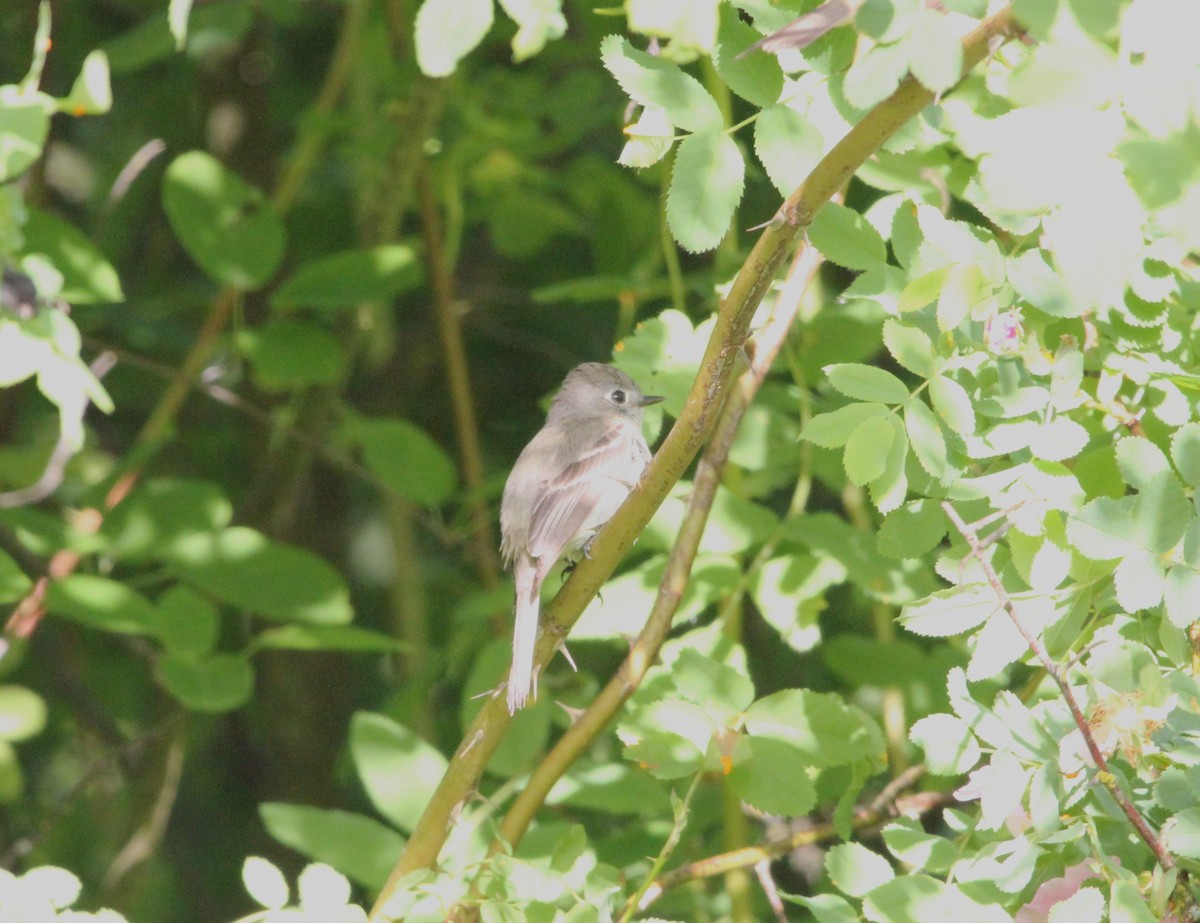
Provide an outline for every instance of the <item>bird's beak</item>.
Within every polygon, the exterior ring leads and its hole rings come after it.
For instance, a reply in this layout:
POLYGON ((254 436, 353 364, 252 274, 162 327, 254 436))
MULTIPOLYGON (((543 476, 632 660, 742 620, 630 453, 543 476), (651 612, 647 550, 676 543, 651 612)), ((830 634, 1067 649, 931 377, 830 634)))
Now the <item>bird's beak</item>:
POLYGON ((640 406, 644 407, 650 405, 658 403, 664 400, 664 396, 656 396, 652 395, 648 396, 644 395, 641 399, 640 406))

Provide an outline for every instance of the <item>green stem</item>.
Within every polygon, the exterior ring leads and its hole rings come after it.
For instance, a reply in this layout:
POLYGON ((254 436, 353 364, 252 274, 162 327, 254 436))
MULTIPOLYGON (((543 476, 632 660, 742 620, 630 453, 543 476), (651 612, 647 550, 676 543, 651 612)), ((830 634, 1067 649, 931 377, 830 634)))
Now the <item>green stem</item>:
POLYGON ((703 775, 703 770, 695 775, 682 801, 676 806, 673 826, 664 844, 639 888, 630 898, 626 905, 618 923, 629 923, 640 908, 640 904, 645 894, 665 866, 678 844, 687 820, 692 799, 703 775))

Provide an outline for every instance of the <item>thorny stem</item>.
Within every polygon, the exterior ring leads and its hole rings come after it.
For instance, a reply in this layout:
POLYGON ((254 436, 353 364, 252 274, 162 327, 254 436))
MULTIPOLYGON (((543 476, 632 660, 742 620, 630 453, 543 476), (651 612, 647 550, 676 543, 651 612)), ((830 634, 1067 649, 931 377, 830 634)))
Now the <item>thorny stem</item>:
POLYGON ((970 554, 980 565, 986 578, 1002 607, 1030 649, 1057 686, 1087 747, 1097 770, 1097 778, 1109 792, 1125 814, 1141 838, 1153 852, 1164 869, 1175 868, 1175 861, 1158 836, 1121 787, 1110 770, 1107 759, 1096 741, 1089 724, 1065 676, 1039 639, 1027 629, 994 569, 984 553, 985 548, 977 534, 976 527, 966 524, 949 502, 945 500, 941 505, 947 516, 971 549, 970 554))

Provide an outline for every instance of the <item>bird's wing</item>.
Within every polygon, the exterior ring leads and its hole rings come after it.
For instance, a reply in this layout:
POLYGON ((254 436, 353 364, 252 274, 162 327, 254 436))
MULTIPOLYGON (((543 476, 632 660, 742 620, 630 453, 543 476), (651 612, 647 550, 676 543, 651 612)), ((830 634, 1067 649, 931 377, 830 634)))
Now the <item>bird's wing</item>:
POLYGON ((630 442, 637 436, 631 428, 623 425, 614 425, 605 429, 598 440, 577 459, 545 482, 531 517, 528 550, 547 570, 566 551, 569 543, 591 519, 600 505, 610 504, 619 484, 626 484, 626 493, 641 474, 637 469, 635 449, 630 442))

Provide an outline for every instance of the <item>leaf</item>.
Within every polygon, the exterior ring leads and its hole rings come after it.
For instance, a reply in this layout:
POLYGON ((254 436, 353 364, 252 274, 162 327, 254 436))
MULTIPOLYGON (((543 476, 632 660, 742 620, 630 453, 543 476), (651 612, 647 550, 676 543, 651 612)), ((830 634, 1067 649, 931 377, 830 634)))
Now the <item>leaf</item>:
MULTIPOLYGON (((714 66, 731 91, 757 107, 763 108, 773 106, 779 99, 784 83, 784 76, 777 57, 769 54, 750 55, 739 57, 742 51, 758 40, 759 34, 748 24, 742 21, 733 6, 721 4, 719 8, 720 19, 717 45, 712 56, 714 66)), ((650 0, 654 5, 659 5, 662 0, 650 0)))
POLYGON ((945 436, 937 419, 927 405, 918 397, 904 404, 904 418, 906 430, 914 452, 921 465, 931 477, 942 483, 947 483, 960 473, 949 461, 945 436))
POLYGON ((831 412, 815 415, 803 428, 800 438, 823 448, 841 448, 862 423, 869 419, 885 416, 891 412, 885 405, 878 403, 862 403, 856 402, 831 412))
POLYGON ((962 74, 963 64, 962 45, 956 27, 949 18, 940 12, 926 9, 918 13, 904 41, 905 49, 910 61, 913 74, 926 88, 936 94, 941 94, 958 82, 962 74))
POLYGON ((895 437, 895 432, 889 416, 879 416, 866 419, 852 434, 846 444, 844 456, 844 465, 848 479, 855 485, 864 486, 880 477, 884 473, 888 455, 895 437))
POLYGON ((0 602, 11 602, 19 599, 26 594, 33 585, 32 581, 27 577, 13 558, 0 549, 0 602))
POLYGON ((286 906, 290 898, 290 889, 282 872, 274 865, 265 859, 255 856, 249 856, 244 860, 242 872, 243 884, 251 898, 262 907, 273 910, 278 910, 286 906))
POLYGON ((682 697, 714 712, 723 711, 735 714, 746 708, 754 700, 754 686, 750 678, 730 665, 721 663, 692 649, 685 649, 672 665, 672 682, 682 697))
POLYGON ((1200 423, 1189 422, 1177 430, 1171 438, 1171 457, 1184 483, 1191 487, 1200 486, 1200 423))
POLYGON ((539 54, 548 41, 560 39, 566 32, 567 22, 562 12, 562 0, 500 0, 500 4, 506 13, 519 27, 512 40, 513 60, 519 63, 539 54))
POLYGON ((970 397, 962 386, 952 379, 940 375, 929 379, 929 391, 933 408, 949 429, 963 435, 973 435, 976 429, 975 413, 970 397))
POLYGON ((433 505, 449 501, 457 486, 457 473, 453 462, 442 448, 417 426, 405 420, 380 418, 355 420, 348 424, 349 434, 361 447, 365 464, 378 477, 401 496, 415 503, 433 505))
POLYGON ((725 236, 743 192, 745 165, 738 144, 728 135, 715 130, 690 135, 678 144, 667 199, 667 221, 673 237, 687 251, 697 253, 715 249, 725 236))
POLYGON ((793 553, 771 559, 761 568, 753 585, 754 600, 765 621, 773 627, 788 646, 797 651, 809 651, 821 641, 821 632, 818 616, 825 607, 824 593, 831 587, 844 581, 846 577, 845 566, 831 557, 793 553))
POLYGON ((163 204, 172 227, 188 253, 210 277, 220 283, 247 290, 259 288, 273 276, 283 254, 285 234, 282 223, 273 208, 258 189, 251 187, 206 152, 192 151, 178 156, 167 169, 163 186, 163 204))
POLYGON ((715 101, 699 81, 680 70, 678 66, 634 48, 627 39, 617 35, 609 35, 601 42, 601 57, 604 65, 613 75, 623 90, 635 101, 645 106, 653 106, 664 109, 673 124, 690 131, 700 133, 718 132, 723 126, 721 112, 715 101))
POLYGON ((860 917, 852 906, 842 898, 832 894, 821 894, 810 896, 785 894, 781 892, 780 896, 789 901, 800 905, 808 909, 817 923, 858 923, 860 917))
POLYGON ((0 86, 0 182, 7 182, 21 175, 41 156, 48 135, 51 113, 55 107, 52 99, 41 92, 24 93, 14 86, 0 86))
POLYGON ((837 844, 830 848, 825 855, 825 867, 832 883, 844 893, 852 897, 861 897, 894 878, 895 874, 889 862, 877 853, 856 842, 837 844))
POLYGON ((901 380, 891 373, 879 368, 862 364, 845 363, 826 366, 823 370, 828 377, 831 385, 842 394, 860 401, 878 402, 885 404, 899 404, 905 402, 909 396, 908 388, 901 380))
POLYGON ((384 654, 410 650, 412 645, 402 640, 380 632, 352 625, 319 625, 289 624, 265 630, 256 635, 253 644, 257 648, 304 651, 331 651, 384 654))
POLYGON ((15 743, 34 737, 42 732, 46 725, 47 709, 45 700, 35 692, 22 686, 12 685, 0 685, 0 741, 15 743))
POLYGON ((183 51, 186 45, 188 20, 194 0, 169 0, 167 18, 170 31, 175 40, 175 51, 183 51))
POLYGON ((883 747, 881 732, 872 720, 861 710, 842 701, 837 695, 817 693, 799 689, 789 689, 763 697, 752 704, 745 712, 745 728, 752 737, 768 737, 783 741, 798 749, 813 766, 824 767, 847 764, 866 758, 880 758, 883 747))
POLYGON ((896 90, 909 68, 909 58, 903 43, 887 45, 876 45, 858 59, 846 73, 843 87, 845 98, 855 109, 866 110, 884 100, 896 90))
POLYGON ((167 558, 171 570, 203 591, 227 603, 268 618, 314 624, 344 624, 352 619, 348 590, 340 574, 318 556, 299 548, 275 542, 248 527, 232 527, 215 532, 191 534, 178 539, 167 558))
POLYGON ((103 50, 94 50, 87 55, 67 97, 59 102, 59 110, 75 116, 104 114, 110 111, 112 103, 108 57, 103 50))
POLYGON ((152 635, 157 632, 159 624, 158 612, 150 601, 122 582, 91 574, 75 573, 49 584, 46 595, 46 604, 49 611, 71 619, 88 627, 116 633, 152 635))
POLYGON ((438 750, 411 730, 383 715, 369 712, 356 712, 351 721, 349 746, 357 772, 375 808, 387 819, 406 832, 412 831, 446 770, 447 760, 438 750))
POLYGON ((782 195, 789 195, 811 172, 824 154, 824 141, 819 129, 808 119, 785 103, 764 108, 754 124, 754 151, 772 183, 782 195))
POLYGON ((900 322, 890 317, 883 325, 883 337, 885 345, 897 363, 907 370, 923 378, 929 378, 934 373, 937 357, 932 341, 927 334, 915 327, 900 322))
POLYGON ((124 295, 115 269, 86 236, 73 226, 39 209, 29 208, 27 222, 22 229, 25 239, 24 254, 40 254, 62 275, 62 284, 56 295, 71 304, 86 304, 124 301, 124 295))
POLYGON ((367 888, 377 890, 383 886, 396 860, 403 850, 405 841, 402 836, 372 818, 348 812, 274 802, 260 804, 259 813, 270 835, 279 842, 296 850, 309 858, 326 863, 367 888))
POLYGON ((925 717, 916 722, 909 731, 909 739, 924 750, 926 763, 930 772, 939 775, 960 775, 967 772, 977 764, 982 754, 978 742, 968 726, 960 718, 947 714, 933 714, 925 717))
POLYGON ((239 347, 252 364, 255 382, 262 390, 280 392, 315 384, 335 384, 344 375, 346 360, 342 344, 330 333, 318 326, 290 319, 270 321, 258 328, 242 330, 237 337, 239 347))
POLYGON ((974 584, 938 591, 903 607, 899 619, 903 626, 914 633, 930 637, 949 637, 974 629, 999 610, 1000 605, 991 587, 984 584, 974 584))
POLYGON ((424 0, 415 18, 414 35, 417 63, 423 74, 430 77, 446 77, 453 73, 462 59, 479 45, 490 29, 493 22, 494 12, 492 0, 424 0))
POLYGON ((158 617, 155 633, 169 651, 184 655, 197 656, 209 653, 215 645, 220 631, 220 619, 217 609, 210 600, 185 586, 177 584, 160 595, 156 601, 158 617))
POLYGON ((907 283, 901 292, 896 309, 901 313, 909 313, 922 309, 938 298, 945 284, 952 267, 942 266, 918 276, 907 283))
POLYGON ((1020 296, 1036 308, 1049 316, 1066 318, 1079 317, 1086 307, 1076 302, 1058 275, 1048 263, 1042 250, 1031 249, 1009 260, 1007 274, 1009 281, 1020 296))
POLYGON ((1111 885, 1108 910, 1109 914, 1109 923, 1158 923, 1162 918, 1151 910, 1135 883, 1125 880, 1115 880, 1111 885))
POLYGON ((881 513, 887 514, 899 507, 904 501, 907 495, 908 484, 906 472, 909 444, 905 428, 898 415, 890 414, 886 419, 893 431, 893 437, 888 448, 883 473, 870 484, 870 494, 873 503, 881 513))
POLYGON ((1086 429, 1079 423, 1066 417, 1058 416, 1039 425, 1033 432, 1029 440, 1029 448, 1034 457, 1046 461, 1064 461, 1078 456, 1086 447, 1090 438, 1086 429))
POLYGON ((886 261, 886 246, 879 234, 862 215, 835 202, 830 202, 818 212, 808 230, 810 241, 829 261, 848 269, 863 271, 883 266, 886 261))
POLYGON ((916 821, 907 818, 903 818, 884 826, 881 834, 890 852, 899 860, 914 869, 940 872, 949 869, 958 857, 958 848, 954 842, 942 836, 926 833, 916 821))
MULTIPOLYGON (((623 166, 637 168, 649 167, 661 160, 670 149, 674 141, 674 128, 664 110, 654 106, 645 106, 636 122, 625 127, 624 132, 628 139, 622 149, 617 162, 623 166)), ((621 289, 627 288, 627 283, 622 282, 621 289)))
POLYGON ((751 738, 748 742, 747 753, 736 761, 729 776, 729 783, 738 796, 753 807, 768 814, 797 817, 807 814, 817 803, 817 792, 806 772, 809 763, 802 752, 785 742, 768 738, 751 738))
POLYGON ((877 537, 878 550, 883 554, 896 559, 908 559, 920 557, 938 545, 946 533, 948 525, 945 515, 936 502, 929 499, 921 499, 910 503, 888 514, 880 525, 877 537))
POLYGON ((231 522, 233 513, 231 504, 217 485, 205 481, 178 479, 157 479, 142 484, 106 517, 102 527, 102 534, 108 539, 105 551, 122 561, 158 560, 168 556, 176 543, 199 532, 206 532, 222 528, 231 522))
POLYGON ((269 301, 275 310, 302 307, 333 310, 351 308, 364 301, 386 301, 398 293, 417 287, 422 282, 423 273, 412 248, 401 244, 390 244, 367 249, 345 251, 310 262, 300 267, 274 290, 269 301))
POLYGON ((191 710, 215 714, 234 710, 249 701, 254 691, 254 672, 250 664, 243 656, 235 654, 190 655, 170 651, 157 661, 156 673, 160 682, 180 703, 191 710))

